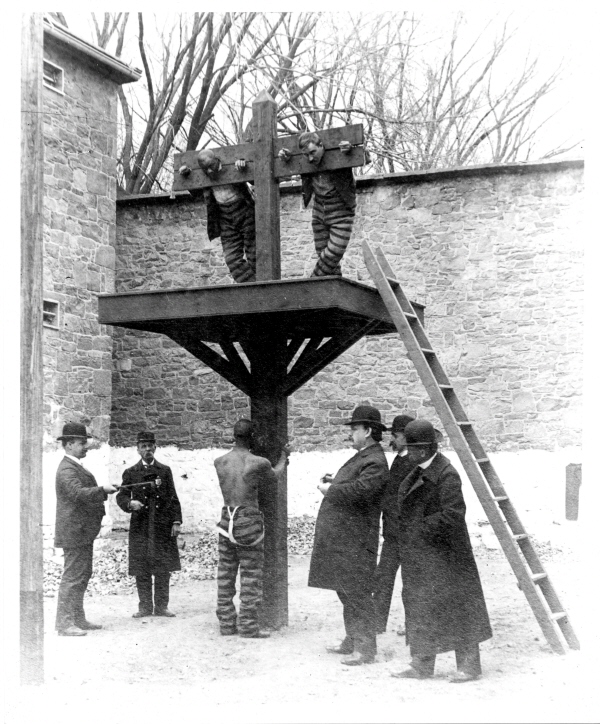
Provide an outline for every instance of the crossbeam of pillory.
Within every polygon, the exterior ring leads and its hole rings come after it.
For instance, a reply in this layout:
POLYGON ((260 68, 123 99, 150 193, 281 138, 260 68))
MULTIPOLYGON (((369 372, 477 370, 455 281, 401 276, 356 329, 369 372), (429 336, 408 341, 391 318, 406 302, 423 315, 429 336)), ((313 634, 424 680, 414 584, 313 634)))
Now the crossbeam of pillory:
MULTIPOLYGON (((257 268, 255 282, 99 296, 100 323, 165 334, 249 397, 251 418, 256 426, 257 452, 275 462, 288 438, 288 397, 364 336, 395 332, 394 324, 376 288, 342 277, 318 277, 281 280, 279 179, 317 171, 302 155, 298 147, 298 135, 278 137, 276 131, 276 103, 264 90, 253 103, 252 142, 213 149, 223 165, 218 175, 211 179, 199 168, 197 150, 175 155, 173 191, 188 191, 199 198, 209 186, 253 181, 255 194, 257 268), (288 161, 278 158, 278 151, 284 147, 291 153, 288 161), (245 169, 236 168, 236 160, 245 160, 245 169)), ((265 565, 261 624, 275 629, 288 624, 287 481, 285 476, 279 484, 265 484, 259 491, 259 504, 265 519, 265 565)), ((318 132, 326 151, 317 170, 332 170, 365 164, 362 125, 353 125, 318 132), (342 140, 352 144, 347 154, 338 149, 342 140)), ((423 306, 414 305, 421 316, 423 306)))

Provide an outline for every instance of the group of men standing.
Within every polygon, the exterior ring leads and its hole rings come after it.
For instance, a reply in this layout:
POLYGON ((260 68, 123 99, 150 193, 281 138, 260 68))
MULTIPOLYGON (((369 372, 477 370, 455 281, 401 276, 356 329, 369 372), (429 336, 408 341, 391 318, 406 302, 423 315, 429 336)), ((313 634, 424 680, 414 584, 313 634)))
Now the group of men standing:
POLYGON ((392 446, 398 453, 389 471, 381 440, 386 427, 377 408, 365 405, 356 407, 349 422, 352 445, 358 451, 331 480, 325 478, 318 487, 324 496, 316 522, 315 539, 309 574, 309 586, 335 590, 342 604, 345 636, 341 643, 327 647, 328 652, 346 655, 341 663, 351 666, 373 663, 377 650, 376 635, 385 631, 396 574, 401 567, 407 643, 410 647, 411 663, 409 667, 391 675, 402 679, 421 679, 433 677, 436 655, 448 651, 455 651, 457 673, 450 678, 453 683, 472 681, 482 676, 478 644, 491 637, 492 633, 481 585, 467 530, 460 477, 448 459, 438 451, 436 431, 429 422, 400 415, 392 423, 392 446), (377 566, 380 520, 382 509, 384 541, 377 566))
MULTIPOLYGON (((391 447, 398 453, 389 469, 382 443, 386 427, 377 408, 361 404, 346 423, 356 454, 333 476, 325 474, 318 487, 323 496, 316 523, 308 586, 335 590, 343 606, 344 640, 327 648, 328 652, 346 655, 341 662, 350 667, 374 662, 377 651, 377 636, 386 630, 397 571, 401 568, 406 640, 412 654, 410 667, 391 676, 421 679, 433 676, 436 654, 454 650, 458 670, 451 680, 458 683, 477 679, 481 674, 479 644, 493 635, 467 530, 460 477, 448 459, 438 451, 436 431, 429 422, 402 415, 393 418, 391 447), (378 560, 381 518, 383 541, 378 560)), ((93 541, 100 529, 106 496, 117 491, 117 504, 131 516, 129 539, 129 574, 135 576, 140 604, 133 617, 175 616, 168 608, 170 572, 180 569, 177 541, 183 516, 170 469, 155 459, 156 441, 153 433, 140 432, 136 445, 141 459, 123 473, 121 486, 99 485, 81 462, 87 451, 88 434, 83 424, 66 423, 60 436, 65 452, 56 475, 57 508, 55 546, 64 548, 64 570, 59 590, 56 623, 59 636, 80 636, 102 627, 87 620, 83 606, 84 593, 92 573, 93 541)), ((222 636, 238 634, 245 638, 267 638, 269 633, 259 628, 259 609, 262 597, 264 520, 257 499, 260 485, 277 485, 287 465, 289 449, 285 446, 275 467, 266 458, 253 454, 253 422, 241 418, 235 425, 233 450, 214 460, 224 504, 217 527, 219 538, 217 615, 222 636), (240 575, 240 608, 238 613, 233 602, 238 571, 240 575)))

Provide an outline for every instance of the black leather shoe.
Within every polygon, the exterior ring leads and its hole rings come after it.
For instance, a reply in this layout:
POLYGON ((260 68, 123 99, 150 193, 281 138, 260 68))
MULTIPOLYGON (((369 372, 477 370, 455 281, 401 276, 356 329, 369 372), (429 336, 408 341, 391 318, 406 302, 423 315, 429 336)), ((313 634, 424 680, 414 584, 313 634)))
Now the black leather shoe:
POLYGON ((480 678, 481 674, 470 674, 462 671, 458 671, 457 673, 449 677, 449 683, 464 683, 476 680, 480 678))
POLYGON ((270 638, 271 634, 266 631, 260 631, 260 630, 252 634, 248 634, 240 633, 240 638, 261 639, 265 639, 270 638))
POLYGON ((72 625, 64 629, 58 629, 58 635, 61 636, 78 637, 87 635, 87 632, 76 626, 72 625))
POLYGON ((104 626, 97 624, 95 624, 86 620, 84 621, 78 622, 77 621, 75 625, 79 628, 85 631, 94 630, 101 630, 104 626))
POLYGON ((345 640, 335 645, 326 646, 326 651, 334 654, 351 655, 354 651, 354 644, 350 641, 345 640))
POLYGON ((225 629, 221 628, 220 631, 220 635, 225 636, 229 636, 236 635, 238 632, 237 628, 231 629, 225 629))
POLYGON ((395 678, 408 679, 425 679, 432 678, 432 675, 422 673, 411 667, 411 668, 398 672, 392 672, 390 675, 395 678))
POLYGON ((132 616, 133 618, 137 618, 148 617, 152 615, 151 611, 142 610, 135 612, 132 616))
POLYGON ((169 609, 155 609, 154 614, 155 616, 166 617, 174 617, 177 615, 167 610, 169 609))
POLYGON ((357 666, 365 664, 369 664, 373 663, 375 659, 375 655, 366 656, 358 652, 355 652, 350 656, 342 660, 341 663, 348 666, 357 666))

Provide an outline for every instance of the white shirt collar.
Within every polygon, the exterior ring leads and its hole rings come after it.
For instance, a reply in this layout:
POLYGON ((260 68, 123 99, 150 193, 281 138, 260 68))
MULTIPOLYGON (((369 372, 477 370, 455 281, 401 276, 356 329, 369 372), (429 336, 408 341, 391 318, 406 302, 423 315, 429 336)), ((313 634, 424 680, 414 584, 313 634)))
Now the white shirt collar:
POLYGON ((64 453, 65 457, 68 458, 80 466, 85 470, 87 470, 87 469, 82 463, 80 459, 66 453, 64 453))
POLYGON ((432 462, 434 458, 437 453, 434 453, 430 458, 422 463, 418 464, 423 470, 427 468, 432 462))
POLYGON ((404 451, 398 453, 398 456, 401 457, 405 457, 409 454, 408 453, 407 449, 402 450, 404 451))
POLYGON ((152 463, 147 463, 141 458, 142 465, 145 467, 149 467, 154 465, 155 459, 153 459, 152 463))

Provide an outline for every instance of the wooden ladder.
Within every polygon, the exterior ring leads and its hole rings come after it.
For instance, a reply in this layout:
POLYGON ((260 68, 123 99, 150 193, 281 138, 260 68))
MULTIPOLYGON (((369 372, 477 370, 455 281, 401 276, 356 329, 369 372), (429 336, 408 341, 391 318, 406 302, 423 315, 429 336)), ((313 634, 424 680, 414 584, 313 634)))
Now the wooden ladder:
POLYGON ((456 452, 509 562, 548 643, 555 652, 564 654, 566 650, 562 635, 570 648, 579 650, 579 642, 555 590, 516 511, 464 411, 454 389, 429 341, 413 307, 401 288, 382 250, 377 248, 375 255, 367 242, 363 241, 363 254, 367 268, 407 349, 408 355, 415 366, 456 452))

